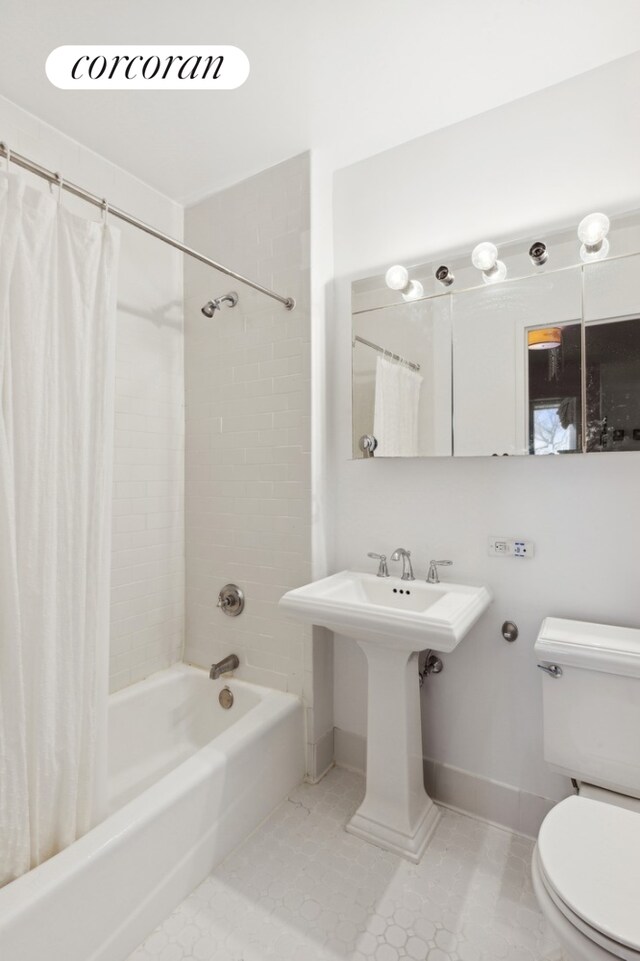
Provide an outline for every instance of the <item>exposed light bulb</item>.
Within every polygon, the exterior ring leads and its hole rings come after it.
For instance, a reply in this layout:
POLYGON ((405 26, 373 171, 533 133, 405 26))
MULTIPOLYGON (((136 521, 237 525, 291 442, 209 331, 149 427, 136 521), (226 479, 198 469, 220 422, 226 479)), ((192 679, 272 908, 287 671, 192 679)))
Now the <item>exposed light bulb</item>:
POLYGON ((498 251, 496 246, 490 242, 482 242, 473 249, 471 257, 473 265, 478 269, 482 271, 486 271, 492 269, 496 264, 498 257, 498 251))
POLYGON ((577 232, 581 242, 580 255, 581 259, 586 262, 605 258, 609 252, 609 242, 607 237, 610 227, 610 220, 605 214, 597 212, 586 216, 580 223, 577 232))
POLYGON ((507 272, 506 265, 498 259, 498 249, 492 242, 482 242, 473 249, 471 257, 473 265, 483 273, 483 279, 485 283, 494 283, 505 279, 507 272))
POLYGON ((608 233, 610 228, 610 222, 608 217, 602 213, 594 213, 584 217, 579 224, 577 232, 579 238, 584 245, 592 247, 604 240, 608 233))
POLYGON ((423 296, 424 292, 422 283, 416 280, 411 280, 408 285, 408 289, 402 293, 403 300, 408 302, 420 299, 423 296))
POLYGON ((401 265, 394 265, 388 269, 385 275, 385 280, 386 284, 390 289, 398 291, 401 290, 405 290, 409 285, 409 274, 407 269, 401 265))

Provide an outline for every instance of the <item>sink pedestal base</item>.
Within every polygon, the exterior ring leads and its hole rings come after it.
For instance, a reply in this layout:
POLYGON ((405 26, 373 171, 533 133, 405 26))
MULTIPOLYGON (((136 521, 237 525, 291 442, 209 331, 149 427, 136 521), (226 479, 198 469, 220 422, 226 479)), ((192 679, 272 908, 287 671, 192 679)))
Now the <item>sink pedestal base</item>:
POLYGON ((358 641, 368 660, 368 713, 366 794, 362 804, 346 827, 348 832, 417 863, 421 858, 441 815, 424 789, 417 651, 410 655, 397 648, 364 641, 358 641))

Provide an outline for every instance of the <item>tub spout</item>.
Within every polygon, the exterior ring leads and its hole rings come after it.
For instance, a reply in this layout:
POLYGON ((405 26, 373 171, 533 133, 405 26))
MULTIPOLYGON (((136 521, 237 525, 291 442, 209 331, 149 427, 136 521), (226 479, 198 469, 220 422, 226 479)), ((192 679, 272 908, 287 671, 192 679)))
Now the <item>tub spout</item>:
POLYGON ((212 665, 210 669, 210 679, 218 679, 223 674, 236 670, 239 666, 239 659, 236 654, 231 654, 223 659, 219 662, 212 665))

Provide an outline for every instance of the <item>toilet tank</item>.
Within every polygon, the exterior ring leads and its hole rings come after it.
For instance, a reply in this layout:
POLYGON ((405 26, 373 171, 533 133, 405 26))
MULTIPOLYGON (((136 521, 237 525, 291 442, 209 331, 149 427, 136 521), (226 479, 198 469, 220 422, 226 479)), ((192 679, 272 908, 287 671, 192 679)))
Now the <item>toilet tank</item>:
POLYGON ((557 678, 542 671, 544 750, 545 759, 555 770, 582 781, 635 797, 640 797, 640 630, 555 618, 546 618, 542 624, 535 646, 538 665, 555 665, 563 671, 557 678))

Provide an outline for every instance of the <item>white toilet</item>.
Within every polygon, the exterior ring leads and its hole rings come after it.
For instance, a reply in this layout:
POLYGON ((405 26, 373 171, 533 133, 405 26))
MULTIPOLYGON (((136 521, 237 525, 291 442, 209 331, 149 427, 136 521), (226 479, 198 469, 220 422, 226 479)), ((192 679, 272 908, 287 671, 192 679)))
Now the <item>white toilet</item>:
POLYGON ((533 884, 540 907, 570 961, 640 961, 640 631, 548 617, 543 623, 534 649, 543 672, 544 755, 550 766, 576 780, 579 792, 556 805, 545 818, 539 833, 532 866, 533 884))

